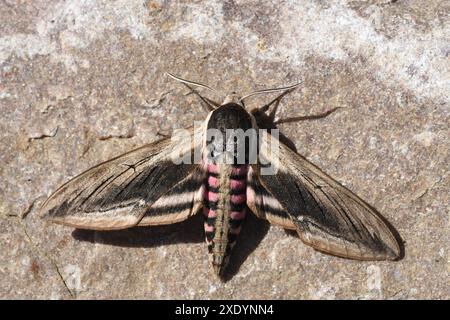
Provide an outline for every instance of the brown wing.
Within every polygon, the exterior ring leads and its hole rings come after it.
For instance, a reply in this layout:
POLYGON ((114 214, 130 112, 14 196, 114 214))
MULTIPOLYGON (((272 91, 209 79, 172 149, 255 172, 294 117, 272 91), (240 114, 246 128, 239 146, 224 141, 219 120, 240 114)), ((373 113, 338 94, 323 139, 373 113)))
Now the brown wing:
POLYGON ((149 225, 173 223, 185 219, 197 211, 201 201, 201 194, 202 178, 200 168, 195 164, 176 164, 171 160, 175 150, 179 156, 191 155, 196 147, 190 134, 181 141, 173 141, 166 139, 147 145, 100 164, 77 176, 62 186, 49 197, 41 209, 42 215, 54 222, 85 229, 107 230, 128 228, 137 225, 149 225), (170 197, 174 198, 178 197, 178 207, 174 206, 175 201, 167 201, 170 197))
POLYGON ((277 152, 268 152, 273 137, 267 135, 262 138, 261 156, 278 167, 275 175, 262 175, 260 171, 258 175, 260 183, 273 197, 277 199, 288 214, 295 225, 301 239, 307 244, 319 250, 335 255, 343 257, 364 260, 373 260, 396 259, 400 254, 399 244, 390 229, 375 210, 354 194, 331 178, 305 159, 281 143, 275 142, 277 152))

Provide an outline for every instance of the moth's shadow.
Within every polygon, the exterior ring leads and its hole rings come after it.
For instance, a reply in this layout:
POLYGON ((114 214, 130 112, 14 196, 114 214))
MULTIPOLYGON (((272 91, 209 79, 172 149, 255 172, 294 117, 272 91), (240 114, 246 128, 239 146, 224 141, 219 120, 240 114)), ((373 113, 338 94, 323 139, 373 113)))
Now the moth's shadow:
POLYGON ((254 214, 248 213, 243 225, 242 230, 231 253, 230 260, 228 266, 225 270, 222 279, 225 282, 231 279, 235 275, 237 274, 241 266, 260 243, 265 236, 269 232, 270 225, 267 221, 257 218, 254 214))
POLYGON ((135 227, 121 230, 105 231, 86 230, 82 229, 76 229, 72 232, 72 236, 78 240, 124 247, 150 248, 162 245, 181 243, 198 243, 203 241, 202 218, 200 215, 196 215, 185 221, 169 225, 142 227, 135 227))
MULTIPOLYGON (((197 214, 185 221, 170 225, 146 227, 135 227, 123 230, 107 231, 96 231, 92 230, 76 229, 72 232, 72 236, 77 240, 111 245, 123 247, 145 248, 149 248, 172 244, 183 243, 199 243, 204 242, 203 215, 197 214)), ((258 219, 253 214, 248 213, 243 226, 242 230, 232 251, 229 264, 223 276, 224 281, 230 280, 239 270, 241 266, 256 248, 267 233, 270 226, 266 221, 258 219)), ((205 256, 208 260, 206 243, 204 248, 205 256)))

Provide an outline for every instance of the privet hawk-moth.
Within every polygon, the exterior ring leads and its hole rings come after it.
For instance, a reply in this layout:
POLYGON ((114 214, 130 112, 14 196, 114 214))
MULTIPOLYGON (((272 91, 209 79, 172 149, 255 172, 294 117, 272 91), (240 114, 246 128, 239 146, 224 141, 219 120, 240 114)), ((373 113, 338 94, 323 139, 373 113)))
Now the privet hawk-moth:
POLYGON ((182 221, 200 212, 205 216, 204 228, 206 241, 214 271, 217 275, 222 276, 246 214, 252 213, 276 226, 296 231, 303 242, 320 251, 346 258, 365 260, 394 260, 400 256, 399 244, 388 226, 376 211, 362 200, 277 139, 264 123, 268 118, 273 123, 275 110, 268 117, 266 113, 272 105, 277 105, 281 97, 296 86, 257 91, 242 98, 233 93, 221 104, 205 98, 192 88, 193 85, 211 89, 204 85, 169 75, 190 88, 202 101, 210 113, 201 126, 192 128, 185 135, 178 135, 176 139, 164 138, 97 165, 72 179, 54 192, 42 206, 41 212, 44 217, 54 222, 81 229, 114 230, 140 226, 164 225, 182 221), (277 91, 283 89, 283 93, 276 99, 260 108, 247 111, 243 99, 255 94, 277 91), (255 139, 248 135, 242 140, 226 135, 229 131, 256 132, 255 139))

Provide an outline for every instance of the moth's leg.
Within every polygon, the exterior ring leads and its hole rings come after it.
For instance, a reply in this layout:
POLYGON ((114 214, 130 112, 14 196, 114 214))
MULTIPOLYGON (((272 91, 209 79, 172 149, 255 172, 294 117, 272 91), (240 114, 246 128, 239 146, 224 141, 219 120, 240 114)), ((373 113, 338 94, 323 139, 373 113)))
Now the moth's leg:
POLYGON ((289 123, 307 120, 315 120, 324 118, 336 111, 337 109, 341 109, 343 107, 336 107, 334 108, 326 111, 320 114, 314 115, 301 116, 284 118, 285 119, 278 119, 274 121, 274 124, 289 123))
POLYGON ((200 98, 203 103, 202 102, 202 107, 208 112, 213 110, 219 106, 220 106, 220 104, 210 99, 204 97, 200 95, 197 91, 187 84, 183 82, 183 86, 184 85, 193 93, 198 97, 200 98))
POLYGON ((276 115, 280 103, 282 98, 287 94, 294 90, 296 88, 290 88, 283 92, 271 101, 265 105, 257 109, 255 113, 264 113, 268 111, 273 104, 273 107, 268 116, 268 119, 274 124, 289 123, 307 120, 315 120, 324 118, 336 111, 337 109, 341 109, 343 107, 336 107, 323 113, 315 115, 290 117, 282 119, 276 119, 276 115))
POLYGON ((271 101, 263 106, 250 110, 257 120, 259 126, 267 129, 273 126, 277 111, 282 98, 292 90, 296 88, 291 88, 284 91, 271 101), (266 113, 271 107, 272 105, 273 108, 268 115, 266 113))
POLYGON ((294 90, 296 88, 292 88, 282 92, 282 93, 275 98, 273 100, 259 108, 258 109, 259 112, 263 112, 263 113, 267 112, 272 105, 274 105, 274 109, 270 112, 269 117, 272 117, 272 119, 274 118, 279 104, 284 96, 294 90))

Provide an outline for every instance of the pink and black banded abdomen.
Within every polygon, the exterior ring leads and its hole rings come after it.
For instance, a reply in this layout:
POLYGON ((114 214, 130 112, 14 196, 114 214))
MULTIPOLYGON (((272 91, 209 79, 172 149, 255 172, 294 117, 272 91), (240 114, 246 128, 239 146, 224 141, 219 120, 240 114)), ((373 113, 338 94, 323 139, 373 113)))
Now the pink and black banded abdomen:
POLYGON ((229 256, 241 229, 241 225, 246 213, 246 194, 248 165, 209 164, 207 167, 207 173, 205 183, 204 208, 205 223, 204 224, 206 241, 208 245, 208 250, 211 257, 213 266, 216 274, 221 275, 229 260, 229 256))

